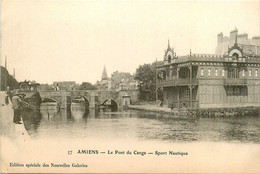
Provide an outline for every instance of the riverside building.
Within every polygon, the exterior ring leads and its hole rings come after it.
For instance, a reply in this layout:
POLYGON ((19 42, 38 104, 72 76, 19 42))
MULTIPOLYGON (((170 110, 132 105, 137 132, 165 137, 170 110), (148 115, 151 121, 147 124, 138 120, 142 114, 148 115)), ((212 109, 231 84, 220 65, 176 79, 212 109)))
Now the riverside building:
POLYGON ((252 38, 248 38, 248 33, 238 34, 238 30, 236 27, 235 29, 231 31, 229 37, 228 36, 224 36, 222 32, 217 35, 217 46, 215 52, 217 54, 223 54, 227 52, 229 47, 233 46, 236 38, 237 40, 237 45, 241 48, 242 48, 244 53, 248 55, 260 55, 260 36, 253 36, 252 38))
POLYGON ((259 54, 246 54, 238 44, 236 39, 235 39, 232 47, 229 48, 225 54, 194 54, 190 53, 189 55, 178 57, 169 43, 166 51, 165 49, 164 61, 157 62, 156 71, 156 95, 158 100, 158 94, 163 94, 162 100, 164 105, 171 108, 190 108, 194 109, 205 108, 240 107, 255 106, 260 107, 260 58, 259 54))

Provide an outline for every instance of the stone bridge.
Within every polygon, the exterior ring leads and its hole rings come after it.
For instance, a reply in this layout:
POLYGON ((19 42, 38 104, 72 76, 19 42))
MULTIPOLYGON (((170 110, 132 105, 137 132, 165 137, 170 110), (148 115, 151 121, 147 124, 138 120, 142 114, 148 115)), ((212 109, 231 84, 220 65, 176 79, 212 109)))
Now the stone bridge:
POLYGON ((57 102, 60 106, 60 108, 67 108, 75 98, 79 98, 83 97, 88 104, 90 108, 94 108, 99 105, 101 105, 107 101, 108 100, 112 100, 116 103, 118 108, 125 106, 130 104, 130 98, 126 91, 121 91, 101 90, 73 90, 69 91, 63 90, 59 90, 61 91, 39 91, 42 100, 51 100, 57 102))

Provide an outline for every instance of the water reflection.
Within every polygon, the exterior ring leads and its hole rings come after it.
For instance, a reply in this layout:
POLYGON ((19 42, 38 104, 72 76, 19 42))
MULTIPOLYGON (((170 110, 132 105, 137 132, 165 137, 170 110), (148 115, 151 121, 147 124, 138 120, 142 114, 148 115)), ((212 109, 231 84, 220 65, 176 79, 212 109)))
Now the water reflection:
POLYGON ((123 110, 116 112, 112 112, 111 109, 100 109, 102 110, 88 109, 83 103, 77 103, 72 105, 70 110, 58 110, 55 105, 41 105, 40 112, 34 111, 28 111, 24 112, 23 117, 25 127, 29 134, 38 138, 54 137, 83 138, 92 138, 94 137, 99 139, 108 138, 112 140, 121 139, 131 139, 137 141, 147 141, 151 140, 179 142, 204 141, 237 142, 251 142, 260 143, 260 127, 259 116, 228 118, 194 118, 190 119, 184 118, 166 118, 157 113, 128 110, 123 110))
POLYGON ((28 134, 33 136, 37 134, 38 130, 39 127, 41 122, 42 116, 42 115, 38 110, 34 110, 29 108, 24 109, 21 113, 21 115, 24 125, 25 129, 27 130, 28 134))
POLYGON ((57 114, 59 111, 59 107, 57 103, 53 102, 49 102, 47 103, 42 103, 40 109, 41 114, 45 117, 52 117, 56 115, 57 115, 57 114))
POLYGON ((87 117, 89 113, 89 111, 86 105, 84 104, 86 103, 72 103, 71 105, 71 109, 68 111, 71 111, 70 116, 71 114, 71 118, 75 119, 73 120, 78 120, 87 119, 87 117))

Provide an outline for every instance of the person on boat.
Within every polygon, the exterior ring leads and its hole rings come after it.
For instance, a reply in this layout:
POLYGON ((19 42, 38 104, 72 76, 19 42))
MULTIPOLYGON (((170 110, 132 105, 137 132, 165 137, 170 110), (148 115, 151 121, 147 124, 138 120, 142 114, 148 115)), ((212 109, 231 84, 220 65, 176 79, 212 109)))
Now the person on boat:
POLYGON ((22 97, 26 96, 24 95, 26 94, 20 94, 19 93, 15 94, 12 98, 12 107, 14 111, 13 123, 18 124, 23 124, 19 121, 21 121, 21 109, 23 108, 23 104, 28 105, 28 103, 27 103, 23 101, 22 102, 22 97))

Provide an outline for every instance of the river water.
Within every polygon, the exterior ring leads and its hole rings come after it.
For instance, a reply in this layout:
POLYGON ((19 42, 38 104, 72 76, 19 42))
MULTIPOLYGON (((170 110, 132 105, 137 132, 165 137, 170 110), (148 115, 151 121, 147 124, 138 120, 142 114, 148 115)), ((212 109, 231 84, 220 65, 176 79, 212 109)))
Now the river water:
POLYGON ((114 112, 107 110, 86 109, 84 104, 72 104, 70 111, 68 110, 58 110, 57 106, 47 103, 41 104, 40 112, 32 111, 28 110, 22 113, 25 128, 30 136, 35 139, 47 138, 49 137, 56 138, 63 137, 72 139, 75 138, 90 138, 119 140, 148 141, 173 142, 190 142, 197 141, 220 142, 231 142, 254 143, 260 143, 260 117, 258 116, 223 118, 165 118, 161 114, 144 111, 130 110, 125 110, 114 112))

